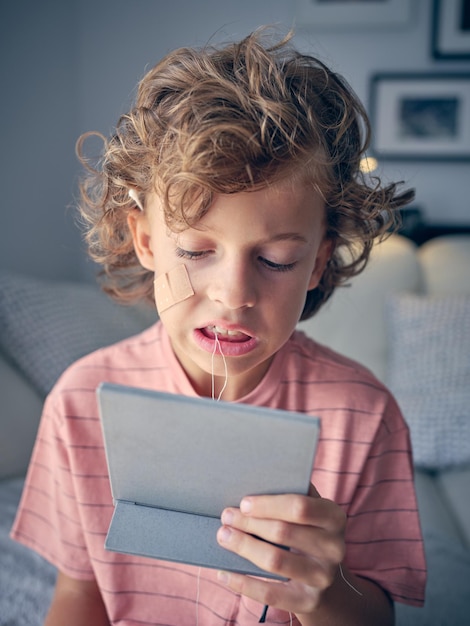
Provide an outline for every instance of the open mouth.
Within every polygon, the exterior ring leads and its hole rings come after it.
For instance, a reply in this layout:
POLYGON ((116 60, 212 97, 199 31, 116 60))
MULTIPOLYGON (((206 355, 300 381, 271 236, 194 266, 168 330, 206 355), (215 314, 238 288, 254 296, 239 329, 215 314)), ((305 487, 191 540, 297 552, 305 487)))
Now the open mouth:
POLYGON ((225 325, 219 326, 216 324, 209 324, 206 326, 195 329, 194 334, 194 339, 199 348, 211 354, 215 354, 220 351, 225 357, 241 357, 247 355, 257 348, 260 342, 258 338, 247 333, 234 326, 228 329, 225 325))
POLYGON ((222 342, 239 343, 243 343, 249 341, 252 337, 238 330, 229 330, 225 328, 217 326, 208 326, 199 330, 208 338, 214 340, 216 336, 222 342))

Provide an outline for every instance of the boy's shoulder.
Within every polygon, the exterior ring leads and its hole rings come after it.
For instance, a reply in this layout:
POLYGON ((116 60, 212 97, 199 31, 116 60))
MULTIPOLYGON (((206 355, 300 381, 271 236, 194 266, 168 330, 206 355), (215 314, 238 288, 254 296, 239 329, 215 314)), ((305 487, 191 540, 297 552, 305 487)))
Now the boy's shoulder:
POLYGON ((322 415, 325 420, 339 421, 344 418, 347 424, 351 415, 355 415, 356 419, 351 422, 357 425, 357 418, 367 424, 367 428, 378 428, 380 420, 386 420, 388 432, 393 432, 404 429, 404 423, 398 406, 393 396, 385 384, 374 375, 367 367, 352 359, 339 353, 323 344, 317 342, 300 331, 296 331, 288 343, 288 358, 284 359, 282 380, 285 387, 289 387, 289 397, 294 399, 291 403, 302 402, 313 411, 322 415))
POLYGON ((296 330, 293 334, 290 341, 290 350, 292 354, 297 355, 299 361, 299 365, 305 369, 309 369, 315 372, 321 372, 322 378, 327 375, 335 376, 338 380, 347 379, 368 381, 379 388, 383 388, 383 384, 378 379, 373 372, 364 365, 357 361, 321 343, 306 335, 304 331, 296 330))
POLYGON ((94 351, 78 359, 67 368, 60 377, 54 387, 53 392, 60 392, 72 388, 94 389, 102 382, 115 382, 121 384, 131 384, 132 380, 150 370, 157 367, 164 351, 161 328, 161 324, 158 322, 140 333, 94 351))

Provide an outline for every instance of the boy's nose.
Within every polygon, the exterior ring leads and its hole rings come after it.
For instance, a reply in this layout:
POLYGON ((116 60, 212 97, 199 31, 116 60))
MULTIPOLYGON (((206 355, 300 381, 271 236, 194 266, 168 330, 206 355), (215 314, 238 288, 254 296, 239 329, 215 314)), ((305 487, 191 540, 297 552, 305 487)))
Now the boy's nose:
POLYGON ((209 296, 212 300, 220 303, 229 309, 234 310, 254 306, 256 302, 256 290, 255 279, 247 264, 238 262, 226 262, 223 269, 212 282, 209 291, 209 296))

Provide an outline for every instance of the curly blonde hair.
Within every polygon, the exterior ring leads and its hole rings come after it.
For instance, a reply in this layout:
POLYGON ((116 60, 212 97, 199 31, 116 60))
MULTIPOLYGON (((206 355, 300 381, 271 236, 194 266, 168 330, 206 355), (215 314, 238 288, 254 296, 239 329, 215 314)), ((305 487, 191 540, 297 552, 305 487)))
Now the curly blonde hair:
POLYGON ((143 298, 153 300, 153 275, 141 266, 136 256, 127 222, 128 212, 136 208, 128 189, 135 190, 144 209, 147 195, 155 190, 162 198, 167 225, 175 231, 196 224, 210 207, 214 194, 228 194, 259 189, 299 173, 324 197, 326 209, 326 235, 332 242, 332 254, 318 287, 307 293, 301 319, 306 319, 315 313, 336 288, 361 271, 367 263, 374 240, 388 232, 394 223, 396 210, 414 198, 411 190, 398 195, 396 183, 383 186, 378 178, 366 179, 360 169, 360 162, 369 144, 370 128, 365 110, 347 83, 313 56, 299 53, 290 45, 291 34, 272 44, 265 40, 265 33, 256 31, 239 42, 220 47, 182 48, 169 54, 146 74, 139 84, 135 106, 120 118, 115 133, 108 141, 104 138, 104 154, 98 167, 92 167, 82 154, 83 142, 89 134, 78 139, 78 154, 89 173, 81 183, 80 212, 87 228, 86 237, 91 257, 103 266, 103 289, 124 303, 143 298))

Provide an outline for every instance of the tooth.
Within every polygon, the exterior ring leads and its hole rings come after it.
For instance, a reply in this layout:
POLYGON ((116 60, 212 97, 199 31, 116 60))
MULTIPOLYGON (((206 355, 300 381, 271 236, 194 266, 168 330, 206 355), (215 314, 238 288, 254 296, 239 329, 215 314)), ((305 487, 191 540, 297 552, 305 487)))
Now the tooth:
POLYGON ((216 326, 212 326, 212 331, 217 334, 228 336, 234 336, 238 334, 238 331, 229 330, 216 326))
POLYGON ((222 328, 215 326, 214 326, 213 330, 218 334, 228 334, 228 331, 222 328))

